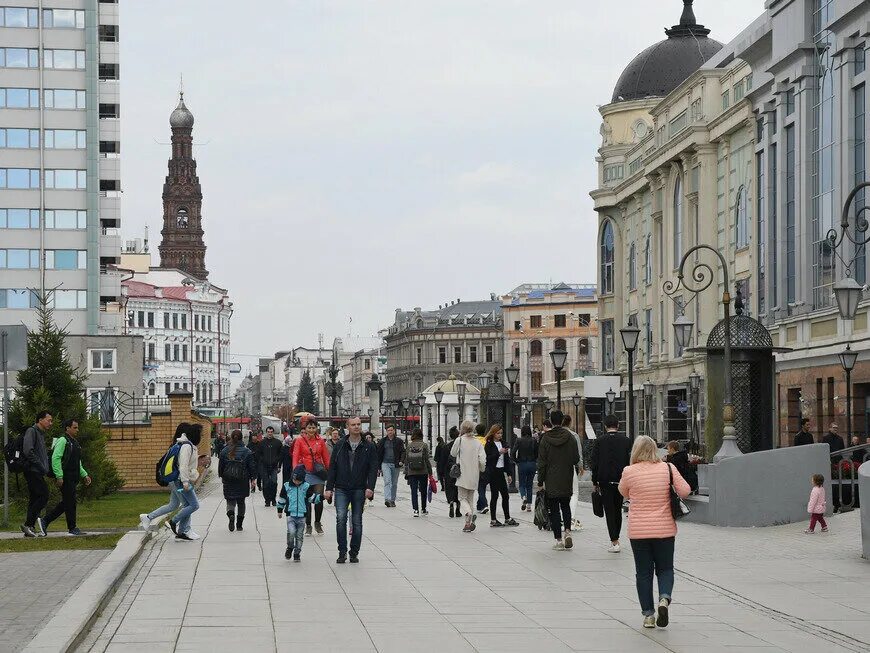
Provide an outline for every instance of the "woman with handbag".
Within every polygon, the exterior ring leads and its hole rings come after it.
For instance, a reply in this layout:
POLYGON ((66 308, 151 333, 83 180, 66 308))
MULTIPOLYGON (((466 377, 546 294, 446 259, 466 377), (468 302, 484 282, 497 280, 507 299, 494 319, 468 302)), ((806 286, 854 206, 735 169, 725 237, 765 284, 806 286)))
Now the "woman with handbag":
POLYGON ((490 527, 519 526, 518 522, 510 516, 508 485, 512 480, 509 474, 510 464, 509 452, 502 441, 503 430, 500 424, 493 424, 486 435, 484 449, 486 457, 486 467, 490 490, 490 527), (504 516, 504 523, 498 521, 496 514, 498 497, 501 496, 504 516))
POLYGON ((444 478, 443 483, 443 487, 446 499, 449 505, 449 518, 461 517, 462 513, 460 508, 457 485, 456 486, 457 479, 450 475, 450 470, 455 461, 451 453, 452 447, 459 435, 459 430, 456 426, 452 426, 449 430, 449 442, 444 445, 437 459, 438 467, 443 469, 444 478))
POLYGON ((620 493, 630 501, 628 531, 635 562, 637 593, 644 617, 643 628, 667 627, 669 620, 669 609, 674 581, 673 565, 675 538, 677 531, 675 516, 680 516, 680 498, 686 498, 692 489, 671 463, 660 461, 656 442, 647 436, 638 436, 632 447, 629 466, 624 469, 618 487, 620 493), (659 599, 656 618, 652 584, 654 572, 658 582, 659 599))
POLYGON ((246 508, 246 500, 254 486, 257 473, 253 453, 242 443, 242 432, 238 430, 233 430, 230 437, 230 444, 224 447, 219 455, 218 474, 223 483, 223 492, 227 505, 228 528, 232 533, 235 529, 242 531, 246 508))
POLYGON ((459 501, 466 519, 462 532, 470 532, 475 530, 476 513, 474 515, 475 497, 481 473, 485 470, 486 458, 483 446, 475 436, 475 424, 470 420, 464 420, 460 428, 460 436, 454 440, 450 453, 455 461, 450 471, 450 476, 456 479, 459 501))
MULTIPOLYGON (((292 466, 294 470, 300 464, 305 466, 306 471, 305 482, 309 484, 309 496, 316 494, 323 495, 329 465, 330 457, 325 441, 320 437, 318 425, 315 419, 309 419, 304 427, 301 437, 297 437, 294 441, 292 453, 292 466)), ((321 522, 323 510, 323 502, 314 505, 314 527, 319 535, 323 533, 321 522)), ((311 518, 311 510, 307 510, 305 515, 306 521, 306 534, 310 535, 312 531, 311 518)))

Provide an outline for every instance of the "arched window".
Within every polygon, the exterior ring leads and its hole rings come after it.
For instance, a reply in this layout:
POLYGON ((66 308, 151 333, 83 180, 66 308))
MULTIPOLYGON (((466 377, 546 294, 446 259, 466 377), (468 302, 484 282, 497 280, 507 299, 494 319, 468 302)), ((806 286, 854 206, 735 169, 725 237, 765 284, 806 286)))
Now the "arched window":
POLYGON ((578 342, 578 355, 585 356, 589 354, 589 342, 587 338, 581 338, 578 342))
POLYGON ((601 278, 600 283, 600 289, 602 294, 613 294, 614 237, 612 224, 610 220, 606 220, 602 231, 600 249, 600 274, 601 278))
POLYGON ((674 269, 678 267, 683 254, 683 228, 684 224, 683 207, 682 177, 678 176, 675 182, 673 204, 673 233, 674 255, 674 269))
POLYGON ((637 286, 636 263, 636 248, 634 243, 631 243, 629 251, 629 260, 628 264, 629 268, 629 290, 635 290, 637 286))
POLYGON ((540 340, 533 340, 530 344, 531 354, 529 355, 538 357, 542 356, 542 344, 540 340))
POLYGON ((214 384, 210 383, 209 382, 208 391, 208 401, 211 402, 213 401, 213 396, 214 384))
POLYGON ((424 326, 424 322, 422 318, 421 318, 416 321, 416 326, 418 329, 422 329, 424 326))
POLYGON ((197 404, 201 403, 200 384, 196 382, 195 387, 195 400, 197 404))
POLYGON ((148 395, 150 396, 154 396, 156 392, 156 386, 154 382, 150 382, 148 388, 148 395))
POLYGON ((650 285, 652 282, 652 253, 651 234, 647 234, 646 239, 644 257, 644 281, 646 285, 650 285))
POLYGON ((186 229, 189 225, 189 218, 188 211, 185 207, 178 208, 176 219, 177 227, 186 229))
POLYGON ((741 186, 738 191, 737 195, 736 206, 735 230, 736 248, 746 247, 749 243, 749 231, 747 207, 747 195, 745 187, 741 186))
POLYGON ((556 339, 554 343, 554 349, 557 350, 566 350, 567 352, 567 345, 565 340, 563 339, 556 339))

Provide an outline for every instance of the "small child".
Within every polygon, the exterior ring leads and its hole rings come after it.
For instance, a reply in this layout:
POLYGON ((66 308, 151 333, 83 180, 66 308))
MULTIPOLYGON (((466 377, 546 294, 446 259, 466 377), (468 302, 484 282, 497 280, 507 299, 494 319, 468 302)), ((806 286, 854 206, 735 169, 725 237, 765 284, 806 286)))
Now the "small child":
POLYGON ((287 546, 284 557, 288 560, 292 557, 295 562, 299 562, 304 537, 305 525, 305 517, 308 503, 316 504, 321 501, 320 494, 307 495, 311 484, 305 482, 306 470, 305 466, 301 464, 295 467, 292 473, 291 480, 284 483, 277 504, 277 511, 280 519, 282 512, 286 513, 287 525, 287 546))
POLYGON ((804 531, 807 535, 814 533, 815 525, 817 522, 821 524, 821 532, 828 532, 827 524, 824 518, 824 514, 826 510, 826 498, 824 486, 824 477, 820 474, 815 474, 812 478, 813 486, 808 503, 807 510, 811 515, 809 528, 804 531))

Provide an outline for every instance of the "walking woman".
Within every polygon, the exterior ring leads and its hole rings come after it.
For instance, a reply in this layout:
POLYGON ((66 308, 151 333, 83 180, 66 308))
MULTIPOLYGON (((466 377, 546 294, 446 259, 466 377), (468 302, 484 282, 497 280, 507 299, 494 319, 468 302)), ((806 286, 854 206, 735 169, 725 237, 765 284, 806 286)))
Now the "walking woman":
POLYGON ((199 505, 195 489, 195 483, 199 476, 198 467, 198 448, 202 433, 202 424, 187 424, 187 430, 176 440, 182 445, 179 450, 178 459, 179 478, 177 492, 181 495, 182 507, 176 515, 169 520, 169 525, 178 540, 197 540, 201 537, 191 529, 191 515, 199 509, 199 505))
POLYGON ((443 469, 443 474, 444 480, 442 481, 445 497, 449 505, 449 518, 461 517, 461 512, 458 495, 457 480, 449 475, 453 460, 451 453, 452 447, 459 435, 459 429, 454 426, 449 429, 449 442, 444 444, 436 460, 439 469, 443 469))
MULTIPOLYGON (((151 521, 165 515, 173 513, 178 510, 181 505, 181 498, 178 491, 179 483, 176 481, 168 482, 169 498, 167 503, 151 512, 146 514, 140 514, 140 525, 142 529, 147 531, 150 527, 151 521)), ((169 443, 169 447, 175 444, 176 440, 180 438, 190 427, 190 423, 182 422, 177 427, 174 435, 169 443)), ((169 521, 165 526, 170 527, 169 521)))
POLYGON ((403 460, 406 481, 410 484, 412 505, 414 517, 420 517, 420 510, 418 506, 418 491, 420 498, 420 506, 424 516, 428 515, 427 504, 428 479, 432 472, 432 468, 428 444, 423 441, 423 431, 416 427, 412 432, 411 442, 405 450, 403 460))
POLYGON ((673 465, 660 460, 656 443, 649 436, 638 436, 631 450, 630 465, 623 470, 618 488, 622 496, 630 500, 628 531, 635 562, 637 592, 644 618, 643 628, 666 627, 669 621, 669 609, 674 581, 673 559, 677 527, 671 511, 670 494, 671 484, 680 497, 686 498, 692 489, 673 465), (659 599, 656 617, 652 583, 654 572, 658 582, 659 599))
MULTIPOLYGON (((323 495, 327 472, 330 462, 330 456, 325 442, 320 436, 317 422, 312 418, 305 425, 302 435, 294 440, 292 455, 292 465, 294 470, 300 464, 305 466, 306 471, 305 482, 309 484, 309 496, 315 494, 323 495)), ((323 502, 315 504, 314 511, 314 526, 318 534, 324 533, 321 523, 323 508, 323 502)), ((311 510, 307 510, 305 515, 306 521, 306 534, 310 535, 312 531, 311 518, 311 510)))
POLYGON ((500 424, 494 424, 489 430, 485 438, 484 448, 486 459, 486 468, 490 489, 490 505, 491 527, 518 526, 518 522, 510 517, 508 486, 512 479, 509 475, 509 451, 502 442, 503 430, 500 424), (496 515, 498 496, 501 495, 504 523, 498 521, 496 515))
POLYGON ((230 443, 222 449, 219 457, 218 474, 222 480, 224 497, 227 503, 228 528, 231 533, 237 529, 242 532, 246 508, 246 499, 255 485, 256 473, 253 454, 242 442, 242 432, 238 430, 233 430, 230 436, 230 443))
POLYGON ((532 431, 530 425, 522 425, 521 435, 514 444, 511 451, 511 456, 518 468, 519 492, 522 499, 521 511, 530 510, 533 503, 533 481, 536 470, 538 454, 538 443, 532 436, 532 431))
POLYGON ((435 475, 443 490, 446 473, 442 463, 442 452, 446 445, 445 445, 443 437, 439 436, 437 438, 437 443, 433 455, 433 457, 436 463, 436 470, 435 475))
POLYGON ((470 420, 464 420, 461 425, 459 437, 454 440, 450 453, 459 465, 461 473, 456 482, 461 509, 466 517, 463 532, 470 532, 475 530, 476 515, 474 511, 475 495, 480 477, 486 466, 486 458, 483 446, 475 436, 475 424, 470 420))

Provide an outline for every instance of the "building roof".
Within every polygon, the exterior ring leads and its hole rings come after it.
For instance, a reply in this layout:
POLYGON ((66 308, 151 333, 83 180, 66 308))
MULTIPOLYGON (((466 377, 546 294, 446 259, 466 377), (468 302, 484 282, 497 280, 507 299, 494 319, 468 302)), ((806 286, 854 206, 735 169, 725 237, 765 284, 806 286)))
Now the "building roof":
POLYGON ((706 61, 723 47, 722 43, 708 37, 710 30, 697 22, 693 10, 693 0, 684 0, 684 7, 679 24, 665 30, 667 38, 647 48, 633 58, 620 76, 613 91, 612 102, 617 102, 665 96, 682 83, 706 61))
POLYGON ((179 102, 177 106, 170 116, 170 126, 174 129, 192 129, 194 125, 194 116, 186 106, 183 97, 183 90, 180 94, 179 102))
POLYGON ((597 289, 595 284, 570 284, 561 282, 555 285, 530 283, 521 285, 512 290, 505 298, 510 300, 509 305, 518 305, 522 303, 521 299, 532 300, 543 300, 552 295, 573 295, 579 301, 597 301, 597 289))
POLYGON ((416 308, 411 311, 396 310, 396 317, 394 323, 390 326, 388 335, 392 335, 410 328, 420 328, 429 329, 437 327, 482 326, 496 326, 500 324, 502 310, 500 300, 496 299, 477 301, 459 301, 440 307, 436 310, 423 310, 416 308), (422 321, 422 326, 417 324, 422 321))

